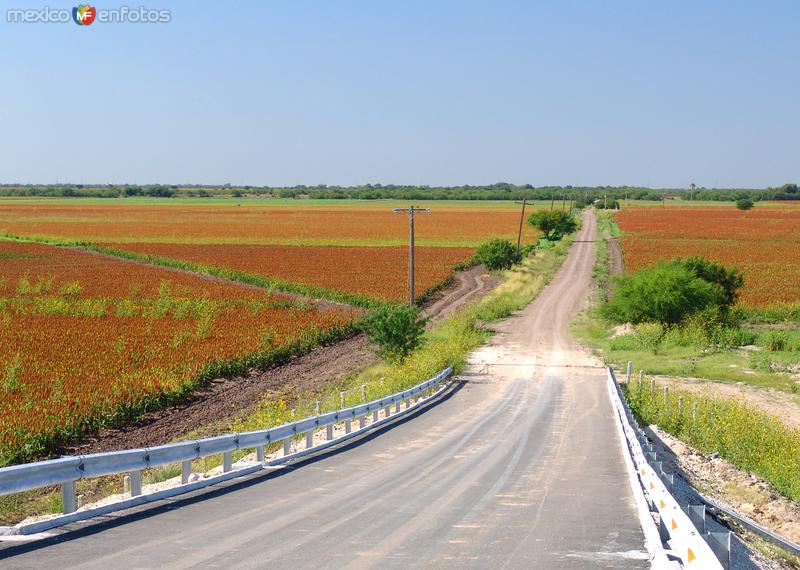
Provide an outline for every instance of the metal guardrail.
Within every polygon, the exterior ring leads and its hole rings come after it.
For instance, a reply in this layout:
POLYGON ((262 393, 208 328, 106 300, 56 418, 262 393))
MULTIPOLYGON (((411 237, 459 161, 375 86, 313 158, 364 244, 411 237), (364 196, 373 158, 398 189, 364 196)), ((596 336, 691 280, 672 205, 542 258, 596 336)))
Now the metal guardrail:
MULTIPOLYGON (((764 527, 748 517, 729 507, 704 495, 688 485, 682 491, 691 496, 709 511, 715 519, 720 515, 726 517, 765 540, 796 556, 800 556, 800 546, 784 537, 764 527)), ((648 426, 643 430, 648 439, 660 445, 662 449, 672 451, 668 445, 648 426)))
POLYGON ((671 475, 665 476, 658 461, 651 465, 648 459, 655 460, 655 454, 645 451, 642 445, 647 445, 642 434, 635 427, 636 423, 628 407, 621 394, 612 368, 608 367, 607 372, 609 393, 617 416, 621 422, 627 443, 626 451, 632 460, 643 491, 652 512, 659 515, 659 532, 662 540, 669 546, 668 557, 679 561, 686 568, 721 569, 729 567, 730 544, 730 533, 704 533, 698 530, 689 514, 683 511, 668 489, 672 482, 671 475), (718 558, 717 553, 723 557, 722 561, 718 558), (725 561, 725 553, 729 557, 725 561))
POLYGON ((60 484, 62 497, 62 510, 64 514, 74 513, 77 509, 75 483, 82 479, 119 474, 128 474, 130 482, 130 494, 132 498, 142 495, 141 470, 172 464, 182 463, 181 483, 188 486, 194 460, 217 454, 223 454, 223 474, 233 471, 232 452, 241 449, 255 449, 258 463, 265 462, 265 446, 283 441, 285 457, 269 463, 274 465, 318 451, 332 444, 353 437, 352 422, 358 419, 360 432, 400 413, 404 403, 407 411, 412 405, 412 400, 419 400, 433 395, 439 385, 452 374, 452 367, 448 367, 434 377, 407 390, 360 405, 309 417, 268 429, 227 435, 148 448, 126 450, 62 458, 0 468, 0 496, 60 484), (304 434, 307 448, 290 455, 292 440, 304 434), (314 432, 323 427, 327 428, 327 442, 314 447, 314 432), (344 423, 346 435, 334 440, 333 425, 344 423), (373 414, 373 423, 366 427, 366 416, 373 414), (384 419, 379 421, 379 411, 384 409, 384 419), (390 409, 395 406, 394 415, 390 409))

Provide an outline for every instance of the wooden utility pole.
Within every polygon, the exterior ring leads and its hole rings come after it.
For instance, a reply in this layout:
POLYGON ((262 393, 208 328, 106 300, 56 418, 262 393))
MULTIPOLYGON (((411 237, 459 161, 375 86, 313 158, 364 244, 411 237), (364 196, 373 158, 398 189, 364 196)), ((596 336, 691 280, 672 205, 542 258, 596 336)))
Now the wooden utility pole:
POLYGON ((522 202, 517 201, 514 203, 522 205, 522 209, 520 219, 518 232, 517 249, 518 254, 521 250, 521 237, 524 219, 525 210, 527 201, 527 197, 525 195, 522 202))
POLYGON ((415 212, 421 212, 430 213, 430 208, 418 208, 412 205, 408 208, 395 208, 391 211, 394 213, 401 212, 408 212, 409 216, 410 230, 409 255, 409 306, 412 307, 415 305, 415 291, 414 287, 415 279, 414 249, 415 245, 415 241, 414 218, 415 212))

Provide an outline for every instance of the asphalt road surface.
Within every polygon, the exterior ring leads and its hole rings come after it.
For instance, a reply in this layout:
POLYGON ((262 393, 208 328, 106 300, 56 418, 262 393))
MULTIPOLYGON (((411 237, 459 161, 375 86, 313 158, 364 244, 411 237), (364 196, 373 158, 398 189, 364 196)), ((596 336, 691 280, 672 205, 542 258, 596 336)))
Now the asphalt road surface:
POLYGON ((569 334, 569 320, 587 301, 594 258, 595 217, 588 213, 560 273, 528 308, 503 323, 491 343, 477 352, 451 395, 425 412, 350 446, 279 472, 259 475, 137 511, 104 518, 100 524, 80 524, 46 539, 1 550, 2 567, 95 568, 285 567, 290 568, 346 567, 525 568, 635 568, 649 565, 606 390, 604 370, 590 355, 575 348, 569 334))

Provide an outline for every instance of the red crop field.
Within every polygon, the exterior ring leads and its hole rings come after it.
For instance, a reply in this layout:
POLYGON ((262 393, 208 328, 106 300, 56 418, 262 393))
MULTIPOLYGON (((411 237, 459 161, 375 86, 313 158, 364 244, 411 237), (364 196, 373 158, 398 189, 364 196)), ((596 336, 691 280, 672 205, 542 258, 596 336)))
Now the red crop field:
MULTIPOLYGON (((3 200, 0 204, 0 233, 28 236, 96 242, 207 243, 306 245, 350 245, 373 246, 402 245, 408 241, 408 217, 404 214, 392 214, 392 207, 408 207, 406 202, 345 202, 340 204, 318 203, 311 201, 238 204, 230 201, 208 204, 173 202, 150 204, 134 201, 103 203, 88 202, 50 202, 3 200)), ((417 215, 417 238, 420 245, 474 247, 492 236, 516 240, 520 208, 514 204, 476 203, 438 203, 431 205, 432 213, 417 215)), ((529 242, 538 239, 537 230, 525 224, 524 237, 529 242)))
MULTIPOLYGON (((407 295, 408 249, 404 247, 333 247, 212 244, 120 244, 113 246, 126 251, 150 254, 165 258, 183 260, 220 268, 225 268, 266 277, 393 301, 404 301, 407 295)), ((443 281, 453 273, 453 266, 470 258, 473 252, 472 248, 418 247, 415 254, 416 277, 416 292, 420 294, 443 281)))
POLYGON ((741 269, 746 277, 740 301, 743 305, 751 307, 766 307, 800 302, 800 206, 786 203, 760 203, 752 211, 740 211, 733 206, 627 207, 616 214, 615 218, 624 234, 621 239, 627 270, 633 270, 653 264, 656 260, 699 255, 741 269))
POLYGON ((80 251, 39 244, 0 241, 0 462, 40 451, 63 436, 79 435, 84 428, 180 392, 204 375, 233 371, 236 363, 247 366, 313 340, 337 328, 348 326, 356 314, 351 310, 299 302, 286 295, 269 294, 266 290, 80 251))

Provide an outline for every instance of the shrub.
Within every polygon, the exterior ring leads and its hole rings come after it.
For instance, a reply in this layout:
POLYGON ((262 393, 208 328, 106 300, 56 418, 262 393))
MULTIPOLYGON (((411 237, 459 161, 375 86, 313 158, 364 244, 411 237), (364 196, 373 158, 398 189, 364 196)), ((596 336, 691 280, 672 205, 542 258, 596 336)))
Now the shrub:
POLYGON ((729 320, 728 308, 735 302, 739 288, 743 287, 744 279, 736 268, 729 269, 724 266, 700 257, 692 257, 661 262, 653 266, 616 279, 615 297, 602 307, 602 314, 611 321, 636 323, 653 321, 668 324, 677 324, 693 314, 703 311, 709 311, 700 316, 698 322, 708 322, 708 326, 719 328, 735 326, 729 320))
POLYGON ((371 341, 378 345, 380 354, 388 360, 401 360, 408 356, 421 342, 425 327, 426 319, 420 318, 420 309, 416 307, 389 305, 383 305, 373 310, 365 323, 365 329, 371 341))
POLYGON ((685 259, 679 258, 671 262, 685 267, 693 272, 699 277, 713 284, 720 289, 723 295, 723 305, 728 306, 733 305, 737 298, 738 290, 742 288, 744 284, 744 278, 741 272, 736 268, 726 268, 724 265, 711 261, 699 256, 693 256, 685 259))
POLYGON ((736 201, 735 203, 737 208, 744 211, 750 210, 754 206, 754 202, 751 199, 745 198, 736 201))
POLYGON ((768 351, 775 352, 786 350, 790 340, 789 334, 785 331, 771 330, 766 336, 764 346, 768 351))
POLYGON ((565 235, 574 232, 577 228, 577 223, 575 219, 569 212, 558 210, 546 211, 548 210, 539 210, 531 214, 528 219, 528 223, 541 231, 545 239, 552 241, 560 240, 565 235))
POLYGON ((642 348, 650 351, 656 355, 658 350, 664 339, 666 331, 664 327, 658 323, 642 323, 636 327, 634 337, 638 345, 642 348))
POLYGON ((494 271, 508 269, 521 261, 522 255, 513 244, 506 240, 498 239, 493 239, 480 245, 475 254, 476 260, 485 265, 490 270, 494 271))
POLYGON ((601 308, 601 314, 613 321, 623 323, 659 322, 665 324, 676 324, 688 315, 710 306, 721 304, 723 300, 720 292, 715 286, 685 267, 667 262, 663 262, 653 267, 640 270, 618 279, 614 297, 601 308))

